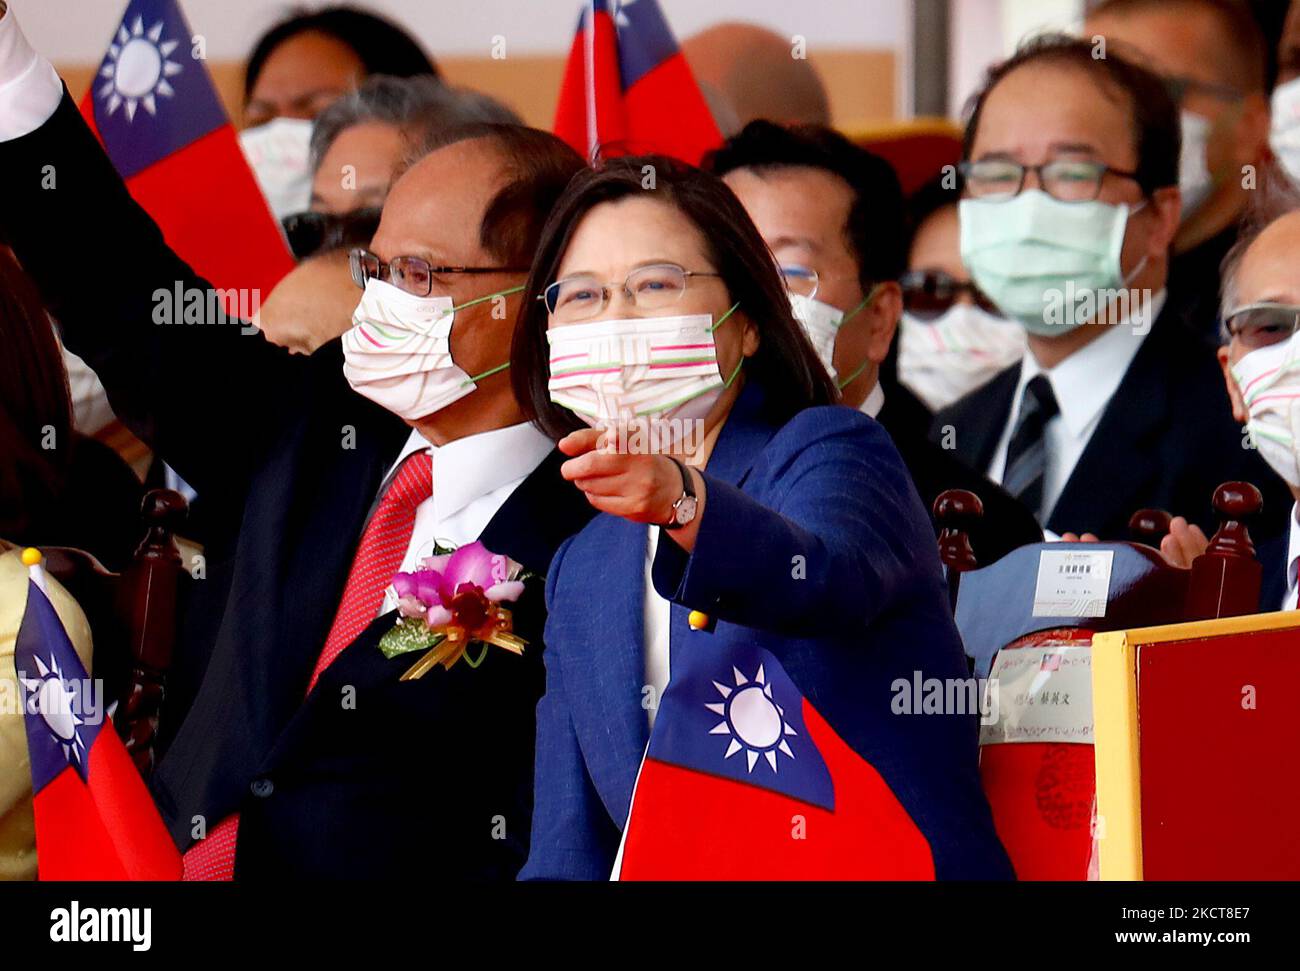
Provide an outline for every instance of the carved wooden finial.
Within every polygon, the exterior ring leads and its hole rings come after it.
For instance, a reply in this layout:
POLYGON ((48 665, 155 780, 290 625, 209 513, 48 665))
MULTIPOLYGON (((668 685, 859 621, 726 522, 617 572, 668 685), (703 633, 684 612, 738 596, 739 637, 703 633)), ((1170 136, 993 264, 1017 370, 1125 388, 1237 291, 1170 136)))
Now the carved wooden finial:
POLYGON ((1263 503, 1261 492, 1250 483, 1234 481, 1222 484, 1215 490, 1212 501, 1221 523, 1204 552, 1192 562, 1185 612, 1189 620, 1244 615, 1258 611, 1262 569, 1255 557, 1255 549, 1244 521, 1261 510, 1263 503))
POLYGON ((938 541, 939 554, 947 575, 950 608, 955 612, 961 573, 977 569, 978 563, 969 538, 969 532, 983 516, 983 504, 977 495, 965 490, 953 489, 942 492, 936 499, 933 506, 933 514, 941 529, 938 541))
POLYGON ((1135 512, 1129 521, 1128 528, 1134 542, 1158 548, 1163 538, 1168 534, 1172 517, 1168 512, 1158 509, 1144 508, 1135 512))

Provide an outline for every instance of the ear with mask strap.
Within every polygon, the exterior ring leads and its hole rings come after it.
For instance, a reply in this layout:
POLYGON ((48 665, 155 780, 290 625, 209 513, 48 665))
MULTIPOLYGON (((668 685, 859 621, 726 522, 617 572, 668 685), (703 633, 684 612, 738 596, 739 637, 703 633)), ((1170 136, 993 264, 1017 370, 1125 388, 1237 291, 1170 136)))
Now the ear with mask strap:
MULTIPOLYGON (((480 297, 451 308, 447 313, 452 313, 496 298, 500 296, 506 296, 523 291, 526 287, 520 286, 510 288, 480 297)), ((462 386, 475 384, 479 381, 502 371, 510 367, 510 361, 501 364, 475 375, 469 376, 462 382, 462 386)))
MULTIPOLYGON (((842 328, 845 323, 872 303, 883 285, 882 283, 876 283, 858 305, 843 316, 838 326, 842 328)), ((872 361, 868 355, 850 375, 837 383, 837 389, 841 391, 862 374, 872 361)))

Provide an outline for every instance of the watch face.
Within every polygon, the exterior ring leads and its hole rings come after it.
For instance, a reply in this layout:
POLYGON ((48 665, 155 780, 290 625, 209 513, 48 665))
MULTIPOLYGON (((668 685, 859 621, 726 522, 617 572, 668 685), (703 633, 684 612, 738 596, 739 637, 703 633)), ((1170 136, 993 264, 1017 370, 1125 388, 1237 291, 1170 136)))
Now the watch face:
POLYGON ((685 525, 691 522, 695 518, 697 506, 697 501, 696 497, 688 496, 683 496, 675 505, 675 522, 679 525, 685 525))

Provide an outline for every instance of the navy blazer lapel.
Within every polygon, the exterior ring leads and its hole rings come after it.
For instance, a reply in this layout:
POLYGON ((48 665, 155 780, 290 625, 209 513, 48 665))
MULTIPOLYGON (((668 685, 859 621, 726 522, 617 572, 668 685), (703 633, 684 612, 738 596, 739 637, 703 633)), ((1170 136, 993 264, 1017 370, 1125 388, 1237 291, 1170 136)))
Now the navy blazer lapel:
POLYGON ((571 590, 564 600, 571 610, 585 595, 590 609, 565 625, 572 634, 559 657, 575 730, 595 787, 615 823, 622 827, 640 761, 649 737, 648 716, 642 704, 645 675, 644 580, 647 526, 602 514, 583 532, 583 543, 575 551, 583 560, 565 565, 566 584, 587 582, 589 590, 575 595, 571 590))
POLYGON ((930 438, 945 448, 953 448, 956 457, 969 467, 982 474, 986 474, 1013 409, 1015 395, 1020 379, 1022 364, 1015 364, 1005 370, 978 389, 936 417, 930 438), (956 434, 951 444, 946 439, 949 425, 956 434))
POLYGON ((734 485, 740 485, 748 474, 762 450, 778 429, 764 414, 766 401, 763 389, 755 383, 749 383, 741 392, 719 434, 706 467, 708 473, 734 485))

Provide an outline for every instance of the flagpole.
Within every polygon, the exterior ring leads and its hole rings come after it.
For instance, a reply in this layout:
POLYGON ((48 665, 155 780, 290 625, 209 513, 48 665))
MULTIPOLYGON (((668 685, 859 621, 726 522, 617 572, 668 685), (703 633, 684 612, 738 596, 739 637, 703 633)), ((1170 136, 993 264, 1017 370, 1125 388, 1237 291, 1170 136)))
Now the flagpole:
POLYGON ((586 11, 587 28, 584 34, 584 46, 586 110, 588 145, 588 162, 594 162, 599 144, 599 135, 596 117, 595 74, 595 32, 596 0, 590 0, 586 11))
POLYGON ((37 548, 24 548, 21 554, 21 561, 28 568, 30 580, 48 596, 48 589, 46 585, 46 575, 42 565, 43 556, 37 548))

